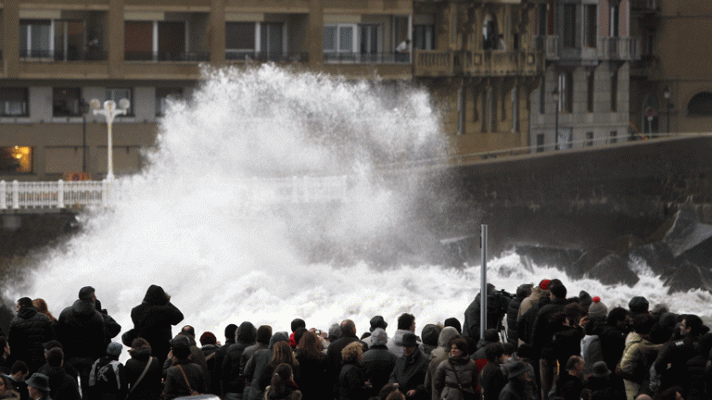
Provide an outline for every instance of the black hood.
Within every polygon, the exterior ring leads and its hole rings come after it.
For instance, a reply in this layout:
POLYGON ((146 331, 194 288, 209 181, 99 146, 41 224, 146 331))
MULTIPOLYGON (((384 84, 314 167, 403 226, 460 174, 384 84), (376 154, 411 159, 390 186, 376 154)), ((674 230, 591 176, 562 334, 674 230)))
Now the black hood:
POLYGON ((256 328, 251 322, 245 321, 239 326, 236 332, 236 342, 244 343, 248 343, 250 344, 255 343, 256 335, 256 328))
POLYGON ((37 310, 35 307, 22 307, 17 313, 17 317, 24 319, 28 319, 32 317, 39 312, 37 310))
POLYGON ((150 305, 164 305, 168 303, 168 298, 163 288, 157 285, 152 285, 148 288, 143 300, 143 304, 150 305))
POLYGON ((72 309, 76 315, 80 318, 85 317, 93 317, 97 311, 94 303, 89 300, 76 300, 73 305, 72 309))

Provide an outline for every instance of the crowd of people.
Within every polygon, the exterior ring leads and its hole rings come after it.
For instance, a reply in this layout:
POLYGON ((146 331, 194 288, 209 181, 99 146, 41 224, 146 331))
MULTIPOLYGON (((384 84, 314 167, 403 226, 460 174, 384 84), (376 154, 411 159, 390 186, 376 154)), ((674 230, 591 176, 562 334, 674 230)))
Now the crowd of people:
POLYGON ((118 338, 121 328, 102 306, 91 286, 80 288, 78 299, 55 319, 42 299, 19 298, 8 334, 0 336, 0 345, 5 349, 0 360, 0 399, 21 400, 166 400, 200 394, 212 394, 224 400, 298 399, 313 400, 475 400, 594 400, 709 399, 712 395, 712 334, 698 315, 677 315, 660 303, 651 309, 646 298, 632 297, 627 308, 616 307, 609 310, 600 298, 583 291, 572 297, 559 279, 521 285, 513 295, 487 285, 487 326, 480 327, 480 293, 466 310, 463 322, 453 317, 440 324, 426 324, 417 336, 415 316, 405 313, 397 317, 397 329, 391 338, 387 333, 388 322, 381 316, 373 316, 367 331, 359 335, 354 322, 347 319, 324 330, 309 328, 301 317, 291 321, 291 332, 273 332, 271 325, 256 326, 247 321, 226 326, 222 345, 214 333, 205 331, 198 337, 193 327, 185 324, 174 337, 171 330, 185 318, 160 286, 150 285, 141 304, 130 311, 134 326, 118 338), (131 357, 124 364, 119 359, 125 345, 131 357))

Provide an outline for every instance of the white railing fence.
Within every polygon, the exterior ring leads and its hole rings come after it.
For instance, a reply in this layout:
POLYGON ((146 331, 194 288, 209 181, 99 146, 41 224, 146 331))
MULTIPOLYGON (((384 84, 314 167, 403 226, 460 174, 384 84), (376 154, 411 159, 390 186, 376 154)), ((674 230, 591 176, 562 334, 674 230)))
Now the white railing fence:
MULTIPOLYGON (((0 181, 0 210, 41 209, 59 209, 93 207, 110 207, 123 199, 124 192, 120 180, 86 181, 59 181, 41 182, 37 181, 25 182, 11 181, 13 182, 0 181)), ((342 201, 346 198, 347 184, 347 176, 330 177, 302 177, 261 179, 255 178, 246 181, 242 188, 241 196, 245 202, 260 205, 315 203, 342 201)))

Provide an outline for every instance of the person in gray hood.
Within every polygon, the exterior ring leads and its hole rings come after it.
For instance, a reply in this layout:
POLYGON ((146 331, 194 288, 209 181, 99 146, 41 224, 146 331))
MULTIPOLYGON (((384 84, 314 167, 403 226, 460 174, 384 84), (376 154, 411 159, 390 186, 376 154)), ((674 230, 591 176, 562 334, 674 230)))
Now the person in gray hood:
MULTIPOLYGON (((415 316, 404 312, 398 319, 397 330, 394 335, 389 341, 387 345, 389 350, 397 357, 401 357, 403 354, 403 336, 406 334, 415 332, 415 316)), ((422 350, 422 344, 418 338, 417 341, 418 345, 422 350)))
POLYGON ((438 347, 431 352, 431 359, 425 379, 425 387, 431 394, 432 400, 439 400, 439 394, 433 391, 434 377, 437 367, 444 361, 448 359, 450 348, 450 343, 453 339, 461 336, 455 327, 445 327, 440 333, 438 340, 438 347))
POLYGON ((371 334, 372 343, 369 349, 364 354, 361 364, 366 381, 370 380, 372 387, 370 396, 376 396, 381 389, 387 384, 397 360, 396 356, 391 353, 386 346, 388 338, 386 332, 381 328, 376 328, 371 334))

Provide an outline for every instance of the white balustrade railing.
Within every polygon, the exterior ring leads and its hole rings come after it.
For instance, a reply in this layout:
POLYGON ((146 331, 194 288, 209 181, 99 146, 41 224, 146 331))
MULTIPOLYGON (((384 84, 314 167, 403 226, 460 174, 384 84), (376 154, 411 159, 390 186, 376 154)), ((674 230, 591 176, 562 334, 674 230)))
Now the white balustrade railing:
MULTIPOLYGON (((11 181, 13 182, 0 181, 0 210, 39 209, 57 209, 95 207, 109 207, 122 199, 121 182, 116 180, 92 181, 66 181, 61 180, 49 182, 30 181, 26 182, 11 181)), ((256 178, 249 180, 242 186, 240 195, 245 202, 260 205, 331 202, 345 200, 348 180, 346 176, 330 177, 256 178)))

